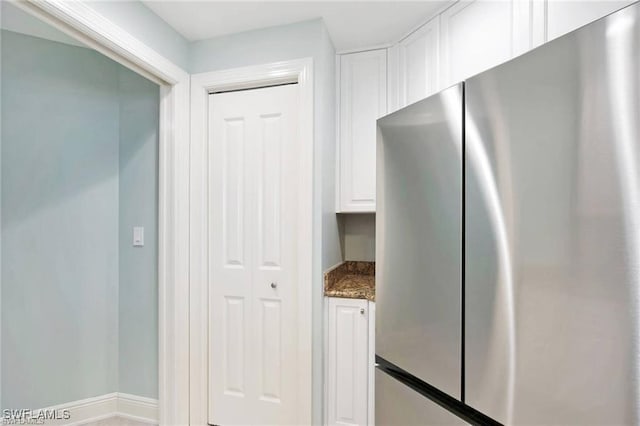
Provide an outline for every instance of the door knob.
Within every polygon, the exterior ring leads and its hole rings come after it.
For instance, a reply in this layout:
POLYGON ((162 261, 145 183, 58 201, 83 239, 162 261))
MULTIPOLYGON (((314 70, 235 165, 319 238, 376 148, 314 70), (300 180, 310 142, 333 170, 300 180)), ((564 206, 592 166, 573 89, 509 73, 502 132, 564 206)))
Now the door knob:
POLYGON ((360 309, 360 314, 364 314, 363 315, 365 314, 365 309, 363 308, 360 309))
POLYGON ((277 287, 277 283, 273 282, 270 284, 270 285, 272 289, 276 289, 277 287))

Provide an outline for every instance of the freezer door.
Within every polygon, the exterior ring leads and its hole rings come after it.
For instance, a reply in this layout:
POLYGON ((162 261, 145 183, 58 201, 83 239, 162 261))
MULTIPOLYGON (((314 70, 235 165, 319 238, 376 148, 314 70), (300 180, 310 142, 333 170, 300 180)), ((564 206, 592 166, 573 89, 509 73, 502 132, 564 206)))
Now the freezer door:
POLYGON ((461 398, 461 263, 462 133, 463 86, 458 85, 378 120, 378 137, 376 247, 376 354, 453 397, 461 398))
POLYGON ((376 391, 375 402, 375 424, 379 426, 414 426, 437 425, 467 425, 466 422, 384 372, 376 369, 375 384, 376 391))
POLYGON ((512 425, 609 425, 638 424, 638 381, 640 273, 640 38, 639 26, 640 8, 637 4, 465 82, 465 156, 465 351, 466 403, 501 422, 512 425))

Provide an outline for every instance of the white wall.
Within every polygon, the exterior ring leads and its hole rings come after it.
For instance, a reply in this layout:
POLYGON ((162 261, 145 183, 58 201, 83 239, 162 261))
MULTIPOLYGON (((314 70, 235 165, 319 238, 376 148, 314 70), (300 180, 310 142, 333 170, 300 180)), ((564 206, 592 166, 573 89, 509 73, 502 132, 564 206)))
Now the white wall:
POLYGON ((7 266, 2 271, 2 369, 3 407, 37 408, 114 391, 117 384, 118 270, 118 99, 117 64, 87 49, 3 31, 2 40, 2 123, 2 263, 7 266))
POLYGON ((314 166, 313 269, 314 279, 312 283, 313 327, 313 415, 315 425, 321 423, 322 409, 323 379, 322 363, 323 357, 323 270, 339 262, 341 257, 338 227, 335 210, 335 51, 324 24, 320 19, 288 25, 235 34, 192 43, 190 57, 190 70, 195 73, 311 57, 314 63, 314 166))

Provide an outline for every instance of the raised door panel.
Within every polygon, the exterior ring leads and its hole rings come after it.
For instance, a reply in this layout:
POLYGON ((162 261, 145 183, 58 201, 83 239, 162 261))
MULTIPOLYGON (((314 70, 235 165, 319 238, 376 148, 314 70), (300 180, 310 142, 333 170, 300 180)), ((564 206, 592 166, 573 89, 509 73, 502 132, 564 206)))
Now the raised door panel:
POLYGON ((367 425, 368 405, 368 307, 367 300, 333 298, 329 298, 328 345, 328 425, 367 425))
POLYGON ((251 269, 252 257, 250 233, 250 216, 246 205, 251 202, 246 183, 251 180, 247 157, 250 152, 248 130, 250 117, 246 114, 234 113, 215 104, 214 99, 210 99, 210 108, 216 107, 220 113, 210 118, 211 139, 217 142, 210 147, 212 178, 210 185, 210 198, 216 208, 209 208, 211 230, 216 230, 216 238, 212 239, 210 263, 211 279, 211 331, 216 343, 215 350, 210 352, 211 364, 217 368, 211 368, 210 383, 216 383, 215 401, 224 403, 230 411, 239 410, 251 400, 250 370, 248 372, 251 337, 248 332, 251 310, 251 269))
POLYGON ((438 85, 439 17, 436 17, 400 42, 398 47, 399 63, 400 106, 405 106, 420 100, 437 91, 438 85))
POLYGON ((245 202, 244 197, 244 156, 245 134, 245 118, 229 118, 224 120, 224 132, 222 149, 223 153, 223 179, 222 183, 223 201, 222 208, 223 250, 226 267, 244 268, 244 236, 245 232, 244 213, 245 202))
POLYGON ((485 70, 508 60, 518 51, 516 47, 517 35, 521 31, 515 23, 523 21, 516 14, 521 10, 514 8, 520 3, 516 0, 506 1, 460 1, 441 14, 442 66, 443 86, 454 84, 485 70))
POLYGON ((224 297, 224 313, 223 317, 224 329, 223 349, 222 353, 224 366, 224 393, 228 395, 233 395, 237 397, 244 397, 246 389, 245 382, 245 350, 244 333, 237 331, 245 329, 245 300, 241 297, 224 297))
POLYGON ((258 316, 255 331, 258 377, 258 399, 266 405, 281 404, 283 396, 282 390, 283 361, 282 357, 283 305, 278 294, 278 285, 291 285, 282 281, 282 269, 291 265, 283 265, 282 252, 282 221, 283 217, 282 205, 283 153, 283 126, 285 119, 281 113, 264 114, 259 117, 259 130, 255 153, 258 159, 257 178, 257 222, 256 238, 258 253, 256 268, 255 292, 257 296, 256 309, 258 316))
POLYGON ((258 226, 259 254, 258 268, 278 268, 282 267, 281 250, 282 215, 281 202, 281 185, 283 177, 283 166, 282 161, 283 149, 282 145, 283 133, 283 123, 284 119, 280 113, 260 115, 260 131, 259 144, 257 152, 260 158, 259 172, 258 209, 258 226))
POLYGON ((386 77, 387 55, 386 49, 342 55, 340 59, 340 211, 369 212, 375 211, 376 120, 386 113, 387 97, 386 89, 387 83, 386 77))

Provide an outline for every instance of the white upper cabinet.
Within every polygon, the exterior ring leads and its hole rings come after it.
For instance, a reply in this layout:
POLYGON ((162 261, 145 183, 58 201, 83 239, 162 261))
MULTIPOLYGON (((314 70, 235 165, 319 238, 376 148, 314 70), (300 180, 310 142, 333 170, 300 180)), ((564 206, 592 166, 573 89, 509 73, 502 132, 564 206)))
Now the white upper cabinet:
POLYGON ((376 158, 376 120, 387 113, 387 49, 379 49, 369 51, 339 55, 339 159, 339 183, 338 212, 375 212, 375 180, 376 158))
POLYGON ((511 59, 542 44, 607 15, 631 3, 630 0, 459 0, 420 27, 387 49, 378 49, 357 53, 338 55, 339 108, 339 150, 337 211, 342 212, 375 212, 375 120, 387 112, 392 112, 511 59))
POLYGON ((397 44, 398 76, 398 96, 399 108, 408 105, 424 98, 436 92, 439 88, 438 76, 439 70, 438 62, 439 56, 438 52, 439 46, 439 17, 436 17, 402 40, 397 44))
POLYGON ((528 3, 520 0, 502 1, 459 1, 441 14, 440 20, 442 51, 442 62, 441 66, 443 81, 442 89, 510 59, 514 56, 529 49, 531 44, 528 3))
POLYGON ((623 7, 633 3, 633 1, 584 1, 548 0, 546 5, 547 13, 547 29, 546 40, 551 40, 567 33, 607 15, 623 7))

